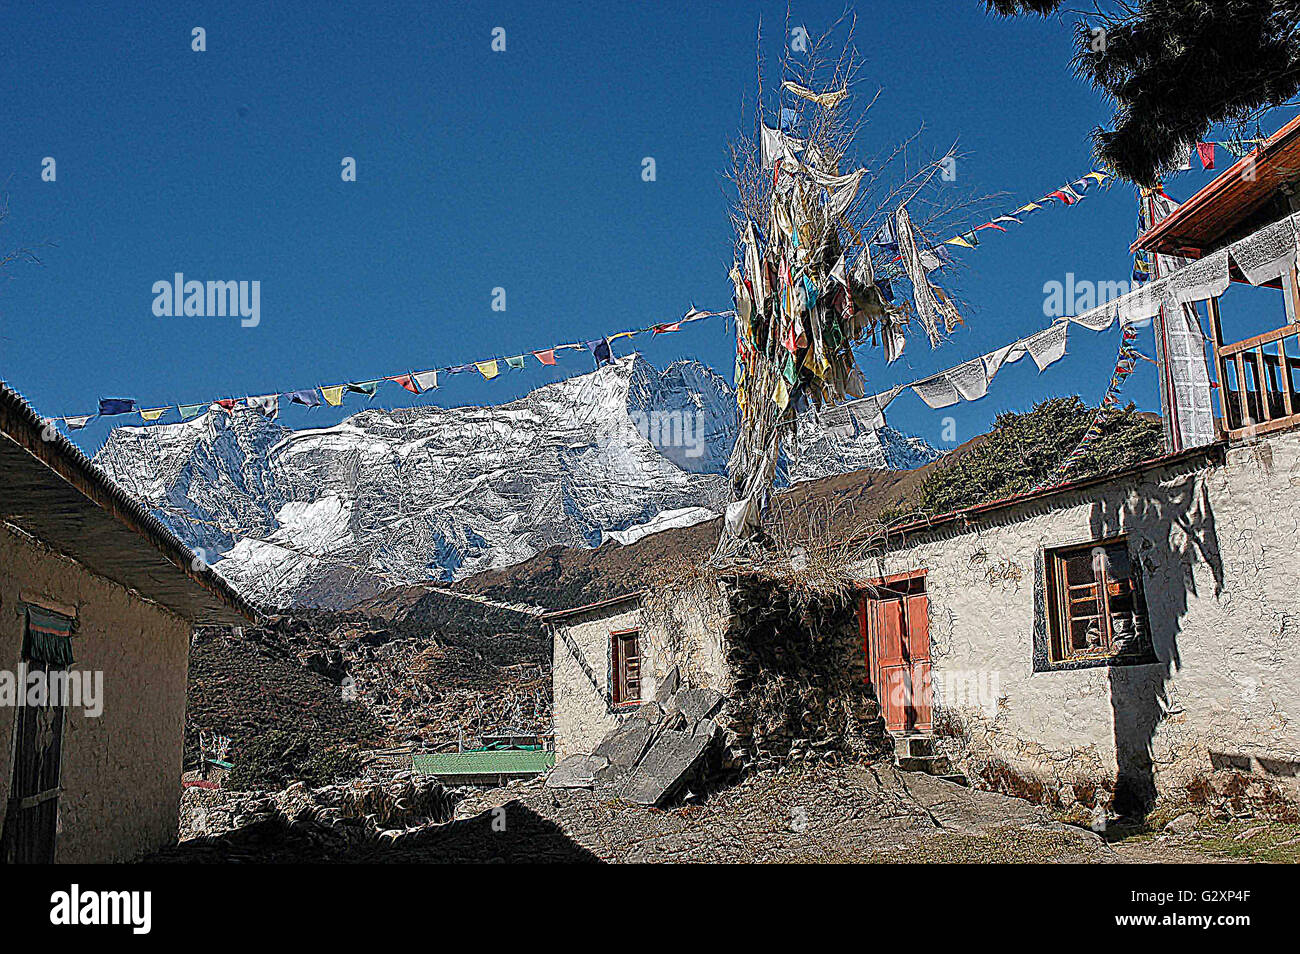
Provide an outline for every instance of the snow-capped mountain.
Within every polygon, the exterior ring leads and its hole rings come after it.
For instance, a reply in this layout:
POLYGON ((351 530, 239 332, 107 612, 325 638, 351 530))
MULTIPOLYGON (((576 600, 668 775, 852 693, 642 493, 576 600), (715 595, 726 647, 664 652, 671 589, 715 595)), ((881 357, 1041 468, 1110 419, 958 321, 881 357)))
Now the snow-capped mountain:
MULTIPOLYGON (((211 413, 184 423, 115 429, 94 460, 244 592, 264 604, 342 607, 395 584, 435 579, 447 580, 523 561, 545 547, 615 545, 721 512, 727 500, 725 465, 737 432, 733 391, 721 377, 694 361, 680 361, 661 371, 633 354, 591 373, 544 386, 515 402, 493 407, 366 409, 328 428, 293 431, 245 409, 211 413)), ((800 426, 791 481, 869 467, 900 469, 916 467, 938 456, 930 445, 887 428, 875 432, 853 427, 830 433, 810 416, 800 426)))

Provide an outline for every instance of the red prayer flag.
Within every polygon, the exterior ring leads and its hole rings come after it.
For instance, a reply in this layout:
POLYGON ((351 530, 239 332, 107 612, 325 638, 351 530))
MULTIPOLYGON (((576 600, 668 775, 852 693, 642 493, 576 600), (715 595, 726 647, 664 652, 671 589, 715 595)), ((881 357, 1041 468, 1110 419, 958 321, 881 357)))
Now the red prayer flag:
POLYGON ((220 407, 228 413, 232 412, 237 403, 236 399, 221 399, 223 400, 214 401, 212 406, 220 407))
POLYGON ((1211 142, 1199 142, 1197 145, 1197 152, 1204 169, 1211 170, 1215 168, 1215 159, 1214 144, 1211 142))
POLYGON ((536 358, 544 365, 549 365, 554 366, 556 363, 554 348, 542 351, 537 351, 533 352, 536 358))
POLYGON ((409 374, 385 378, 388 380, 398 384, 409 391, 416 394, 420 393, 411 376, 409 374))
POLYGON ((679 331, 681 322, 676 322, 671 324, 663 324, 655 326, 653 330, 653 334, 656 335, 663 333, 679 331))

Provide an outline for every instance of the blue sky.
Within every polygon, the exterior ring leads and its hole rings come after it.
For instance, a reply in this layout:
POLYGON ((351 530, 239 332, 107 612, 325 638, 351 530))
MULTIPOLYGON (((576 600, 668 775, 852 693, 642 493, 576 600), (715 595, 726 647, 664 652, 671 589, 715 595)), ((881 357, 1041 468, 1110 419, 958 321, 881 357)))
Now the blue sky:
MULTIPOLYGON (((0 171, 10 209, 0 248, 51 241, 42 267, 16 264, 0 275, 0 374, 48 415, 93 410, 100 396, 130 396, 149 406, 326 385, 528 351, 674 318, 690 307, 729 308, 730 238, 721 172, 745 95, 754 89, 754 31, 761 10, 769 60, 783 42, 784 3, 528 3, 455 4, 134 4, 129 12, 107 6, 7 4, 0 67, 6 100, 0 171), (177 271, 191 278, 261 281, 261 324, 245 329, 233 318, 156 317, 151 288, 177 271), (344 156, 356 157, 357 182, 339 178, 344 156), (194 26, 206 29, 207 52, 190 50, 194 26), (506 52, 491 51, 491 30, 506 28, 506 52), (642 158, 655 158, 657 181, 642 181, 642 158), (57 181, 40 179, 46 156, 57 160, 57 181), (506 288, 506 312, 490 308, 496 287, 506 288)), ((1107 104, 1069 73, 1070 29, 1058 21, 991 19, 976 0, 859 2, 858 44, 868 58, 859 98, 883 89, 862 141, 864 158, 925 127, 915 158, 930 158, 956 140, 963 155, 951 188, 966 196, 1002 194, 970 213, 969 226, 1038 197, 1092 169, 1087 133, 1108 118, 1107 104)), ((868 348, 862 362, 879 388, 960 362, 1043 326, 1044 282, 1128 280, 1136 204, 1131 188, 1117 186, 1072 208, 1051 208, 957 256, 965 267, 945 281, 969 303, 966 325, 937 353, 913 337, 904 358, 889 368, 868 348)), ((906 394, 891 409, 890 422, 940 445, 943 417, 955 418, 957 441, 987 429, 996 414, 1062 392, 1099 400, 1111 372, 1119 335, 1074 329, 1067 358, 1040 375, 1028 360, 1004 369, 985 400, 935 412, 906 394)), ((421 399, 388 384, 376 403, 497 404, 592 365, 573 352, 552 370, 533 362, 490 383, 459 375, 421 399)), ((725 323, 713 319, 639 346, 657 364, 694 356, 731 377, 733 338, 725 323)), ((791 21, 819 33, 844 7, 837 2, 793 4, 791 21)), ((1157 407, 1153 369, 1141 363, 1125 392, 1142 407, 1157 407)), ((293 410, 281 419, 291 426, 322 426, 343 417, 337 409, 293 410)), ((1182 200, 1212 176, 1197 169, 1166 184, 1182 200)), ((107 433, 102 423, 78 434, 92 451, 107 433)), ((1274 113, 1268 132, 1289 117, 1274 113)))

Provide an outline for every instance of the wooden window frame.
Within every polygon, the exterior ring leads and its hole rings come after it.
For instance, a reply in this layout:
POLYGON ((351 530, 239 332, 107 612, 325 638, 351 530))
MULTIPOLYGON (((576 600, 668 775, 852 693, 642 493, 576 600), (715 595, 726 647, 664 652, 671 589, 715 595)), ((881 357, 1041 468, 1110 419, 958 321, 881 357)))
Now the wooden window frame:
POLYGON ((610 645, 611 703, 615 706, 632 706, 641 704, 641 666, 640 627, 632 628, 610 632, 610 645), (625 647, 630 642, 636 651, 628 655, 625 647), (629 662, 635 664, 629 668, 629 662))
POLYGON ((1050 548, 1044 551, 1044 566, 1047 627, 1046 662, 1051 668, 1153 662, 1140 564, 1129 548, 1126 534, 1050 548), (1069 584, 1065 561, 1082 553, 1090 553, 1098 548, 1122 551, 1128 564, 1128 578, 1111 580, 1103 566, 1100 579, 1090 583, 1069 584), (1100 649, 1092 650, 1073 646, 1073 628, 1080 620, 1097 620, 1100 628, 1100 649), (1125 615, 1125 609, 1114 609, 1114 602, 1130 602, 1127 614, 1132 620, 1134 632, 1127 648, 1116 648, 1115 617, 1125 615), (1093 602, 1097 612, 1087 615, 1070 613, 1071 606, 1093 602), (1093 589, 1093 595, 1071 594, 1072 590, 1082 590, 1093 589))

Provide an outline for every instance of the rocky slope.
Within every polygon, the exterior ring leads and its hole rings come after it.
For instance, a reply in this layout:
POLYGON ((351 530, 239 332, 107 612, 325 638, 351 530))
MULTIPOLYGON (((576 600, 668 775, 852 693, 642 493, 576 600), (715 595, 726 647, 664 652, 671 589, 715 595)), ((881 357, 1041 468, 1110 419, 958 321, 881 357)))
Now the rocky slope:
MULTIPOLYGON (((734 395, 725 381, 698 362, 682 361, 660 371, 635 354, 594 372, 545 386, 516 401, 495 407, 366 409, 329 428, 293 431, 246 410, 214 412, 181 424, 115 429, 95 460, 250 597, 266 605, 341 608, 395 585, 428 580, 455 580, 478 572, 514 565, 549 547, 592 548, 608 540, 630 543, 664 527, 685 525, 721 511, 726 501, 725 467, 736 433, 734 395)), ((786 475, 791 482, 869 467, 891 470, 917 468, 938 456, 930 445, 887 428, 875 432, 853 424, 830 431, 810 416, 799 425, 798 452, 786 475)))

